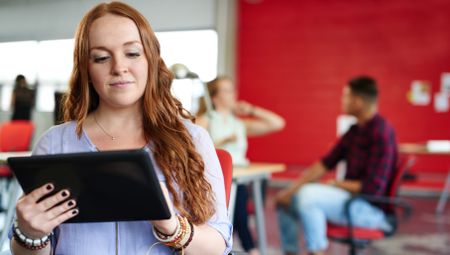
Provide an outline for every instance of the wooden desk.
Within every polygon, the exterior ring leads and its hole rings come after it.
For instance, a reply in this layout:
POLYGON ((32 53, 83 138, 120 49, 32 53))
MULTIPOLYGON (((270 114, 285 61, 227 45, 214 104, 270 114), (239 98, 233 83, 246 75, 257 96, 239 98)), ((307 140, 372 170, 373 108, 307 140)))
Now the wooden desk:
POLYGON ((272 173, 284 171, 287 167, 283 164, 265 163, 252 163, 247 166, 237 166, 233 167, 233 179, 231 187, 229 205, 228 210, 230 221, 233 222, 237 187, 238 184, 252 184, 252 192, 254 201, 255 209, 256 225, 258 237, 258 247, 262 255, 267 255, 267 247, 263 201, 262 196, 262 188, 261 184, 264 179, 269 179, 272 173))
MULTIPOLYGON (((450 156, 450 151, 432 151, 428 150, 426 145, 424 144, 406 143, 402 144, 399 144, 399 153, 405 154, 424 155, 439 155, 450 156)), ((449 196, 450 184, 450 167, 448 172, 443 191, 441 193, 438 204, 437 203, 436 212, 438 214, 442 214, 445 208, 445 205, 447 200, 449 196)))
POLYGON ((0 164, 3 163, 5 163, 9 157, 17 157, 30 156, 32 152, 30 151, 26 151, 22 152, 0 152, 0 164))
POLYGON ((399 153, 406 154, 426 155, 449 155, 450 157, 450 151, 432 151, 428 150, 426 145, 425 144, 407 143, 402 143, 404 144, 399 144, 399 153))

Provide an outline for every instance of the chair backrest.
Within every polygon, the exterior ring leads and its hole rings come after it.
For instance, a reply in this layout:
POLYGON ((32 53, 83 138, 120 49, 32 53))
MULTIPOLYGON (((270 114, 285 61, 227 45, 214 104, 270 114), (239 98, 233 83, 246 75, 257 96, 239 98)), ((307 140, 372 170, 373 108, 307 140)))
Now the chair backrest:
POLYGON ((34 129, 34 125, 31 121, 19 120, 12 121, 6 122, 0 125, 0 151, 4 152, 23 151, 29 151, 34 129))
POLYGON ((415 163, 415 159, 416 160, 414 155, 408 155, 410 154, 406 155, 400 155, 398 163, 396 172, 389 188, 388 196, 391 197, 396 197, 398 192, 399 187, 403 176, 406 171, 411 168, 411 166, 415 163))
POLYGON ((225 189, 226 193, 226 199, 227 207, 229 206, 228 205, 230 194, 231 187, 232 177, 233 168, 231 155, 226 151, 221 149, 216 149, 216 151, 222 170, 224 178, 225 189))
MULTIPOLYGON (((388 197, 393 198, 397 197, 399 189, 402 179, 403 176, 406 171, 411 168, 411 166, 415 164, 416 159, 414 155, 405 155, 401 154, 399 158, 397 165, 397 168, 389 187, 388 193, 388 197)), ((394 207, 390 206, 389 211, 393 212, 394 208, 394 207)))

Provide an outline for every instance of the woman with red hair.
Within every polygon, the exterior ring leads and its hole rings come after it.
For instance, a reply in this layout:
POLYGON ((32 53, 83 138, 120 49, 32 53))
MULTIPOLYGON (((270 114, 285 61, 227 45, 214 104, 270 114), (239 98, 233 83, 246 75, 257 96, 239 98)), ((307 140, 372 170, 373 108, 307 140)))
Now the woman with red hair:
POLYGON ((52 128, 41 137, 33 152, 35 155, 91 151, 102 151, 144 148, 152 159, 159 179, 173 213, 171 219, 147 222, 115 222, 64 224, 64 222, 78 214, 77 201, 70 199, 70 190, 64 189, 46 199, 41 199, 53 190, 54 186, 49 183, 20 198, 16 205, 17 217, 13 229, 11 244, 13 254, 106 254, 173 254, 175 250, 183 254, 227 254, 232 245, 232 227, 227 216, 222 172, 212 143, 207 132, 192 123, 192 117, 170 93, 172 76, 160 56, 159 44, 147 20, 138 11, 123 3, 114 2, 107 4, 99 4, 87 13, 79 25, 75 39, 74 64, 69 89, 64 106, 65 123, 52 128))

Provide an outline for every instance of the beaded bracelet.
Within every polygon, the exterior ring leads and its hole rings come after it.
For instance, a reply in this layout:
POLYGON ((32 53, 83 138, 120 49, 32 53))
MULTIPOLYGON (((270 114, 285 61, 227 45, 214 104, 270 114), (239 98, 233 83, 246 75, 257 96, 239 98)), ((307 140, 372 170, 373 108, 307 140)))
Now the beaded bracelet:
POLYGON ((181 234, 180 235, 178 239, 173 241, 174 242, 169 242, 165 243, 166 245, 177 249, 183 246, 184 244, 187 240, 189 236, 191 231, 189 223, 187 219, 183 217, 180 221, 182 228, 181 234))
POLYGON ((157 236, 164 240, 166 239, 170 239, 170 237, 172 237, 176 235, 180 230, 181 226, 180 227, 180 222, 177 215, 177 226, 173 234, 166 234, 157 229, 158 228, 153 227, 154 232, 155 236, 157 236))
POLYGON ((181 248, 176 249, 176 251, 181 251, 186 248, 187 248, 191 241, 192 241, 194 234, 194 227, 192 223, 190 221, 189 223, 191 231, 188 239, 187 242, 184 243, 181 248))
POLYGON ((178 215, 177 216, 177 221, 178 223, 176 231, 171 235, 168 235, 160 232, 157 228, 153 226, 153 233, 156 239, 161 242, 166 243, 164 244, 173 242, 181 237, 183 229, 186 228, 183 226, 182 217, 178 215))
POLYGON ((194 232, 193 224, 188 221, 186 217, 183 217, 177 214, 178 225, 177 229, 172 235, 168 235, 163 233, 153 226, 153 233, 156 239, 164 244, 164 245, 175 248, 178 251, 182 250, 187 247, 192 240, 193 236, 193 230, 194 232))
POLYGON ((17 219, 14 223, 13 230, 13 236, 17 243, 21 246, 30 250, 39 250, 45 248, 50 242, 50 237, 52 233, 49 234, 43 237, 38 239, 34 239, 30 238, 23 234, 21 230, 19 229, 17 219))

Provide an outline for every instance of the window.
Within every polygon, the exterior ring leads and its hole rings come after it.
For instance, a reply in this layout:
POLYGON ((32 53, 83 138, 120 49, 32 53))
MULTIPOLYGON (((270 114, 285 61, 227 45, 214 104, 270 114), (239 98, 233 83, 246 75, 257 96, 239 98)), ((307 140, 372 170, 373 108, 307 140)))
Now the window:
MULTIPOLYGON (((36 111, 54 111, 54 92, 67 90, 68 83, 73 65, 73 59, 74 39, 64 39, 66 40, 31 41, 0 43, 0 71, 0 109, 6 111, 10 109, 12 91, 15 77, 19 74, 24 74, 32 88, 37 84, 36 111)), ((161 48, 161 54, 168 68, 175 63, 181 63, 185 65, 193 72, 197 73, 202 81, 212 80, 217 74, 218 41, 217 34, 214 30, 195 30, 189 31, 156 32, 161 48)), ((194 98, 203 93, 203 86, 199 85, 199 81, 193 81, 190 89, 182 88, 177 96, 184 98, 194 98)))
POLYGON ((204 87, 202 81, 208 81, 214 79, 217 75, 218 39, 216 31, 212 30, 201 30, 197 31, 165 32, 156 33, 159 41, 160 41, 162 57, 169 68, 174 64, 181 63, 188 67, 190 71, 196 73, 200 79, 193 80, 189 79, 177 80, 173 80, 172 92, 182 103, 184 108, 194 113, 197 112, 199 99, 204 94, 204 87))
POLYGON ((204 81, 212 80, 216 77, 217 73, 218 43, 218 39, 216 31, 212 30, 200 30, 196 31, 187 31, 165 32, 160 32, 156 33, 161 46, 161 55, 168 67, 176 63, 181 63, 187 66, 190 71, 198 74, 200 79, 204 81))
POLYGON ((8 110, 11 103, 11 98, 15 77, 19 74, 25 75, 29 83, 33 84, 36 80, 37 77, 36 62, 38 58, 36 53, 37 43, 36 41, 25 41, 21 42, 5 43, 0 43, 0 77, 1 91, 0 106, 1 110, 8 110))

